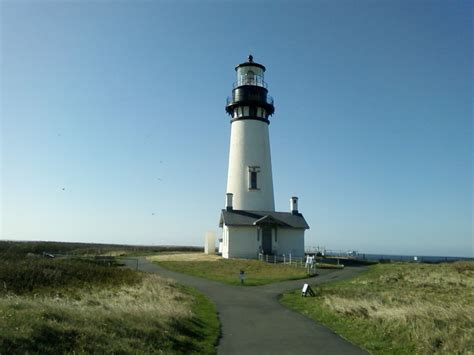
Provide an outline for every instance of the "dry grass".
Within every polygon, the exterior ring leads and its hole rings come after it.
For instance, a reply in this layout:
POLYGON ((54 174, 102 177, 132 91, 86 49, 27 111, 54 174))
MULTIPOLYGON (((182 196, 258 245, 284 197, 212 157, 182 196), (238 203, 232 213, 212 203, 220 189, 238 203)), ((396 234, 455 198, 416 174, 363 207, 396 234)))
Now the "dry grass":
MULTIPOLYGON (((62 354, 77 353, 120 354, 193 353, 214 354, 219 332, 219 324, 213 303, 192 288, 182 286, 158 276, 116 267, 117 263, 95 258, 82 259, 41 258, 41 250, 49 250, 59 254, 79 249, 81 255, 89 253, 89 245, 81 245, 61 243, 0 243, 0 354, 62 354)), ((115 247, 107 251, 122 253, 122 248, 115 247)), ((156 251, 171 249, 166 247, 158 247, 156 251)), ((144 249, 131 251, 142 253, 144 249)))
POLYGON ((63 297, 60 293, 52 297, 46 294, 40 295, 19 296, 10 294, 0 299, 0 309, 21 309, 36 308, 48 310, 53 310, 58 313, 67 314, 73 312, 83 321, 93 318, 106 318, 112 315, 116 317, 127 317, 132 314, 146 320, 152 316, 157 319, 181 318, 190 316, 189 302, 193 299, 175 287, 173 282, 155 275, 146 275, 139 285, 122 287, 117 289, 106 289, 84 290, 75 293, 73 297, 63 297))
POLYGON ((352 280, 318 287, 320 297, 307 301, 301 301, 294 295, 287 299, 288 303, 303 312, 328 325, 348 338, 375 353, 471 353, 474 348, 474 262, 459 262, 450 264, 412 264, 403 263, 397 264, 377 265, 371 268, 369 272, 352 280))
POLYGON ((211 255, 202 253, 163 253, 161 254, 152 256, 148 256, 147 259, 153 262, 154 261, 158 262, 169 261, 189 262, 202 261, 216 261, 224 259, 219 256, 215 255, 211 255))
POLYGON ((138 354, 161 353, 215 353, 214 345, 218 335, 218 323, 213 305, 201 295, 190 289, 185 289, 171 281, 152 274, 143 275, 140 283, 133 285, 123 285, 119 287, 91 287, 62 294, 60 288, 56 295, 48 293, 16 295, 7 294, 0 298, 0 353, 40 353, 44 354, 71 353, 129 353, 138 354))

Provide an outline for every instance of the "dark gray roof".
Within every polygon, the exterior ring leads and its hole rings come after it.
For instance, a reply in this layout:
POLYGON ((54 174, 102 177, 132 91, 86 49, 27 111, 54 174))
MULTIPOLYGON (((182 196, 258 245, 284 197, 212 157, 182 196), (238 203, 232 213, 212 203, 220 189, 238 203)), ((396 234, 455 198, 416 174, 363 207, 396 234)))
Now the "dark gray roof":
POLYGON ((274 225, 278 225, 284 228, 309 229, 308 225, 302 214, 293 214, 289 212, 259 211, 235 210, 222 210, 219 225, 221 227, 225 224, 231 226, 251 226, 269 224, 274 225))

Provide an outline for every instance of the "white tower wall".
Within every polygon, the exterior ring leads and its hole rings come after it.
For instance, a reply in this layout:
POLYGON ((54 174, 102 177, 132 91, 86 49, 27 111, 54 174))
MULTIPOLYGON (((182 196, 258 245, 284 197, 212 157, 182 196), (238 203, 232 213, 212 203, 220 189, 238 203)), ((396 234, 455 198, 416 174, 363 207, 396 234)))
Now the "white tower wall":
POLYGON ((269 133, 269 125, 263 121, 252 119, 244 119, 232 122, 231 127, 231 133, 228 176, 227 185, 227 193, 233 193, 233 208, 236 210, 250 210, 271 211, 275 211, 270 148, 269 133), (257 189, 251 189, 250 172, 253 169, 257 171, 257 189))

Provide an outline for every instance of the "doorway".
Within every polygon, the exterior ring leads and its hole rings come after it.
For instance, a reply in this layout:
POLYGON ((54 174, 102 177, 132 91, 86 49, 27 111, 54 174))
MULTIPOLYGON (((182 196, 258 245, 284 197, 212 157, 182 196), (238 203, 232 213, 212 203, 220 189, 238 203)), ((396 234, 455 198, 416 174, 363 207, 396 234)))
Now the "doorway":
POLYGON ((263 228, 262 231, 262 249, 264 254, 272 254, 272 229, 270 228, 263 228))

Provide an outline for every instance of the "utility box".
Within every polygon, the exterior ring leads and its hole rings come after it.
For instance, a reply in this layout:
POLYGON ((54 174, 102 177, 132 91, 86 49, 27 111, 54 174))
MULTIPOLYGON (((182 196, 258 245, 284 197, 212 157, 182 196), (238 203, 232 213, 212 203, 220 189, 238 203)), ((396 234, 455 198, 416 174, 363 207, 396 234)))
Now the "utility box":
POLYGON ((216 236, 215 232, 209 231, 208 233, 207 231, 205 238, 205 242, 204 253, 207 254, 215 254, 215 246, 216 236))

